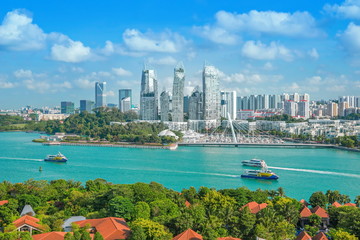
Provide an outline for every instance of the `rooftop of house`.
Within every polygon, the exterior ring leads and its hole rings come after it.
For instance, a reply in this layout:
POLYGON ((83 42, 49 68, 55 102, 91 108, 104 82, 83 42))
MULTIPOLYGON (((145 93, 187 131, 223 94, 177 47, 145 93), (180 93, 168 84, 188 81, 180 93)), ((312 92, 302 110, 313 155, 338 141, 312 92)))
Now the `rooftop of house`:
POLYGON ((294 239, 297 240, 311 240, 311 236, 307 233, 304 231, 303 231, 294 239))
POLYGON ((312 239, 315 240, 328 240, 328 239, 324 233, 322 232, 317 233, 312 239))
POLYGON ((322 218, 329 218, 329 216, 326 211, 326 210, 320 207, 321 206, 316 206, 315 208, 309 209, 308 207, 304 207, 300 213, 300 216, 303 218, 307 218, 311 216, 313 214, 315 214, 322 218))
POLYGON ((202 236, 191 229, 187 229, 187 230, 174 237, 173 240, 203 240, 202 236))
POLYGON ((259 212, 261 210, 267 207, 267 203, 263 203, 259 204, 256 202, 250 202, 248 203, 241 208, 241 209, 245 209, 243 208, 248 207, 251 213, 255 214, 259 212))
POLYGON ((26 225, 30 226, 39 230, 44 230, 44 227, 41 225, 37 223, 41 221, 40 220, 34 217, 27 215, 25 215, 21 217, 13 222, 16 228, 19 228, 25 225, 26 225))
POLYGON ((8 203, 8 200, 1 200, 0 202, 0 206, 1 206, 8 203))
POLYGON ((240 238, 226 237, 221 237, 217 238, 217 240, 242 240, 240 238))
POLYGON ((81 227, 87 226, 85 225, 89 224, 92 228, 94 228, 103 236, 104 240, 115 239, 127 239, 130 235, 131 231, 125 220, 122 218, 110 217, 106 217, 108 218, 94 219, 90 219, 79 221, 73 222, 81 227))
POLYGON ((66 232, 49 232, 47 233, 37 234, 32 236, 34 240, 50 240, 48 239, 55 240, 64 240, 64 235, 65 237, 66 232))

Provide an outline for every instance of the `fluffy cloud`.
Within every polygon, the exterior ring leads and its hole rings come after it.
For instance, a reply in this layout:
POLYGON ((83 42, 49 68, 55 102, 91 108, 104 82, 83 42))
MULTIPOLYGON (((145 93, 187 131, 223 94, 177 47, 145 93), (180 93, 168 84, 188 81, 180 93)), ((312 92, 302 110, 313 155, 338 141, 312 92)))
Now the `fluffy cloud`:
POLYGON ((323 34, 323 32, 317 28, 316 20, 307 12, 301 12, 289 13, 270 11, 259 11, 253 10, 249 12, 241 14, 233 13, 222 11, 217 12, 215 16, 215 23, 212 25, 207 25, 200 27, 194 27, 194 31, 199 35, 217 43, 226 44, 235 44, 239 38, 237 34, 241 32, 246 32, 260 34, 278 35, 294 37, 316 37, 323 34))
POLYGON ((30 70, 18 69, 20 70, 16 70, 14 73, 14 76, 17 78, 32 78, 33 76, 33 74, 31 70, 30 70))
POLYGON ((263 44, 261 41, 247 41, 243 46, 241 51, 243 56, 253 59, 262 60, 267 60, 282 59, 286 61, 292 61, 294 57, 292 51, 281 45, 275 42, 271 42, 270 45, 263 44))
POLYGON ((358 0, 345 0, 341 5, 335 4, 333 5, 327 4, 324 6, 324 10, 330 13, 332 13, 339 17, 354 19, 360 19, 360 1, 358 0))
POLYGON ((89 77, 82 77, 76 80, 75 81, 76 85, 81 88, 87 89, 94 88, 95 84, 96 81, 88 78, 89 77))
POLYGON ((81 62, 87 60, 91 57, 91 49, 88 47, 84 46, 82 42, 69 39, 66 44, 56 44, 52 46, 51 51, 51 56, 53 60, 68 62, 74 63, 81 62))
POLYGON ((172 65, 172 66, 176 65, 177 62, 176 59, 170 56, 166 56, 168 57, 159 58, 155 58, 151 57, 147 59, 148 63, 152 64, 161 65, 172 65))
POLYGON ((132 76, 132 73, 131 72, 120 67, 121 68, 112 68, 112 70, 116 75, 121 76, 132 76))
POLYGON ((340 36, 340 38, 344 47, 349 53, 351 55, 356 55, 360 54, 360 26, 357 25, 353 23, 350 23, 345 31, 340 36))
POLYGON ((308 50, 308 54, 311 58, 315 59, 318 59, 319 57, 319 55, 316 49, 314 48, 312 48, 309 52, 308 50))
POLYGON ((41 28, 40 28, 35 24, 32 23, 32 18, 26 14, 18 10, 13 10, 15 11, 8 12, 0 26, 0 47, 7 49, 19 51, 24 50, 36 50, 44 48, 46 43, 46 35, 41 28))
POLYGON ((162 33, 158 34, 150 33, 152 32, 143 33, 135 29, 126 29, 123 35, 123 39, 124 43, 129 50, 139 52, 168 52, 172 53, 179 52, 187 43, 184 37, 176 33, 173 33, 169 31, 162 33))

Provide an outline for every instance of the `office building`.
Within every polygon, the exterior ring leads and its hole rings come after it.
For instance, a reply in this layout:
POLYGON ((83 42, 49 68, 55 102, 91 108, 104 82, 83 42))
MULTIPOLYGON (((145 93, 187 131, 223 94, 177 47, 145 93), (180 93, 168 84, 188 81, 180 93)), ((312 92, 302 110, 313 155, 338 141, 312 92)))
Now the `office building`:
POLYGON ((331 102, 327 104, 327 115, 331 117, 337 117, 338 115, 338 104, 334 102, 331 102))
POLYGON ((157 120, 158 118, 158 89, 155 71, 153 70, 148 69, 144 69, 142 72, 141 86, 140 99, 140 119, 143 120, 157 120))
POLYGON ((89 100, 80 100, 80 113, 84 112, 85 111, 89 113, 91 113, 93 108, 94 108, 94 102, 89 100))
POLYGON ((169 121, 170 107, 170 93, 167 91, 163 91, 160 95, 160 117, 161 121, 169 121))
POLYGON ((74 103, 72 102, 62 101, 61 104, 61 114, 74 114, 74 103))
POLYGON ((130 89, 119 89, 119 109, 122 113, 123 112, 131 110, 132 102, 132 90, 130 89), (126 99, 123 104, 122 101, 125 99, 126 99), (125 107, 126 105, 126 108, 122 108, 123 106, 125 107), (128 104, 129 100, 131 102, 128 104))
POLYGON ((183 65, 180 63, 174 70, 173 92, 172 99, 172 121, 177 122, 183 122, 184 120, 184 91, 185 73, 183 65))
POLYGON ((237 114, 236 115, 237 109, 236 104, 237 102, 236 91, 222 91, 220 92, 221 104, 221 117, 229 119, 228 118, 228 113, 229 113, 232 120, 233 120, 236 118, 237 114))
POLYGON ((203 119, 206 120, 216 120, 220 119, 220 92, 219 87, 218 70, 213 66, 205 66, 203 70, 203 98, 204 96, 203 105, 203 119))
POLYGON ((192 93, 189 99, 189 119, 192 120, 202 120, 203 114, 203 95, 201 92, 200 93, 198 88, 195 88, 192 93))
POLYGON ((184 105, 183 112, 187 114, 189 113, 189 102, 190 96, 184 96, 184 105))
POLYGON ((96 82, 95 85, 95 108, 104 107, 106 107, 106 82, 96 82))

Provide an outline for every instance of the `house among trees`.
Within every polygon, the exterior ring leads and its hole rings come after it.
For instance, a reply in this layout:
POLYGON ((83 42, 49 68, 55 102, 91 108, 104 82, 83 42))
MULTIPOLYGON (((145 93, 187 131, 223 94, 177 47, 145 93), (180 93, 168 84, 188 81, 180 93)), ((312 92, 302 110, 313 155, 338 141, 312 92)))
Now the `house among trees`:
POLYGON ((25 205, 20 215, 20 216, 24 216, 26 215, 35 217, 34 216, 36 215, 32 207, 30 206, 32 205, 25 205))
POLYGON ((259 204, 258 203, 254 201, 255 202, 250 202, 243 206, 241 209, 245 209, 243 208, 248 207, 250 212, 254 214, 258 213, 261 210, 267 207, 267 203, 263 203, 259 204))
POLYGON ((34 217, 27 215, 25 215, 21 217, 13 222, 13 223, 15 226, 17 231, 22 231, 20 232, 26 231, 30 232, 30 235, 32 235, 33 231, 42 232, 44 231, 44 227, 38 223, 40 220, 34 217))
POLYGON ((203 240, 203 237, 202 236, 191 229, 187 229, 187 230, 174 237, 172 240, 203 240))
POLYGON ((97 231, 98 232, 103 236, 104 240, 126 239, 130 238, 131 232, 131 231, 125 220, 122 218, 110 217, 106 217, 108 218, 94 219, 88 219, 74 222, 74 224, 80 225, 78 226, 81 227, 85 227, 86 225, 90 225, 89 233, 94 235, 97 231))
POLYGON ((0 202, 0 206, 2 206, 8 203, 8 200, 1 200, 0 202))
POLYGON ((328 240, 328 239, 324 233, 322 232, 317 233, 313 238, 307 233, 304 231, 303 231, 297 236, 298 237, 294 239, 297 240, 328 240))
POLYGON ((336 201, 331 205, 337 208, 338 207, 346 206, 357 207, 356 204, 352 203, 346 203, 343 205, 342 205, 336 201))
POLYGON ((73 216, 65 220, 62 226, 62 227, 65 232, 69 232, 72 231, 72 226, 70 225, 74 222, 85 220, 87 219, 83 216, 73 216))
POLYGON ((320 217, 321 218, 322 228, 326 229, 329 224, 329 216, 325 209, 321 208, 320 206, 316 206, 316 207, 311 209, 311 211, 308 207, 304 207, 300 213, 300 223, 303 228, 304 228, 304 226, 310 222, 309 220, 310 216, 314 214, 320 217))
POLYGON ((38 234, 32 236, 33 239, 36 240, 64 240, 64 239, 66 232, 50 232, 46 233, 38 234))

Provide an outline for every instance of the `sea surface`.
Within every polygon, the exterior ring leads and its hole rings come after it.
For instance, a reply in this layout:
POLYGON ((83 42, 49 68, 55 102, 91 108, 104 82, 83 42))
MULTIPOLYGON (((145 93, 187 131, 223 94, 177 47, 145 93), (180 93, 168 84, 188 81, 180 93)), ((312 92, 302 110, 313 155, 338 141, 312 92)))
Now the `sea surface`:
POLYGON ((236 188, 244 186, 252 190, 260 189, 276 189, 280 186, 284 188, 286 195, 298 199, 308 199, 314 191, 338 190, 343 194, 349 195, 353 201, 356 195, 360 195, 360 153, 333 149, 317 148, 253 148, 249 147, 231 148, 207 147, 180 147, 176 150, 120 148, 82 146, 45 146, 31 141, 32 139, 39 138, 40 134, 36 133, 14 132, 1 132, 0 137, 0 181, 21 182, 31 179, 40 180, 69 179, 85 182, 91 179, 102 178, 114 183, 126 184, 140 182, 149 183, 153 181, 163 184, 165 187, 180 191, 184 188, 204 186, 217 189, 236 188), (274 181, 266 180, 244 179, 240 178, 241 173, 248 167, 241 166, 241 161, 257 157, 265 160, 270 168, 278 175, 279 179, 274 181), (58 163, 44 162, 43 159, 49 154, 57 154, 60 150, 68 159, 68 163, 58 163), (40 166, 43 171, 39 171, 40 166))

